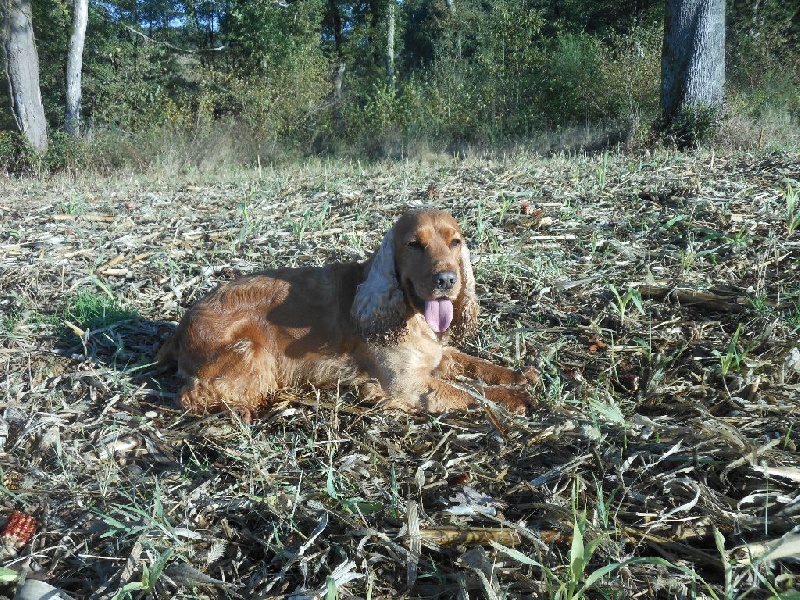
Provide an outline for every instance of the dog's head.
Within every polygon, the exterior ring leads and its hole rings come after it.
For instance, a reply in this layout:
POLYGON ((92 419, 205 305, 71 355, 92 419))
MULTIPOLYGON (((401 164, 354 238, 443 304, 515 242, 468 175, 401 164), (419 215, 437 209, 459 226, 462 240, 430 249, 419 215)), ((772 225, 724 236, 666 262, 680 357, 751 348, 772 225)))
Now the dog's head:
POLYGON ((456 337, 464 337, 476 328, 478 307, 475 292, 475 283, 466 242, 458 224, 452 216, 442 211, 424 210, 405 214, 386 235, 380 248, 370 260, 368 276, 358 288, 351 312, 360 330, 367 336, 384 335, 402 330, 407 319, 416 312, 422 314, 431 330, 436 333, 449 333, 456 337))

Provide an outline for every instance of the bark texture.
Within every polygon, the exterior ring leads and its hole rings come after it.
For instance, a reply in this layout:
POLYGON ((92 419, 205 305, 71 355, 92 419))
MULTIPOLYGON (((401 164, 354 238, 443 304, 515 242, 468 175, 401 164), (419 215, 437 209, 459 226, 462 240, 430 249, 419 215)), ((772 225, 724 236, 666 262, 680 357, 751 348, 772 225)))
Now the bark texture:
POLYGON ((30 0, 0 0, 3 11, 3 39, 6 57, 10 99, 18 127, 32 147, 40 153, 47 149, 47 130, 39 83, 39 65, 32 25, 30 0))
POLYGON ((66 75, 66 106, 65 127, 67 134, 76 138, 80 132, 82 118, 81 113, 82 88, 81 84, 82 72, 82 59, 85 41, 85 36, 88 18, 88 0, 74 0, 73 32, 71 36, 67 60, 66 75))
POLYGON ((666 0, 664 43, 662 53, 662 71, 661 104, 663 118, 666 126, 670 127, 682 113, 688 109, 692 111, 705 111, 721 108, 724 98, 725 70, 725 0, 666 0))
POLYGON ((388 30, 387 35, 386 58, 387 82, 390 88, 394 89, 395 83, 395 5, 394 0, 390 0, 388 11, 388 30))

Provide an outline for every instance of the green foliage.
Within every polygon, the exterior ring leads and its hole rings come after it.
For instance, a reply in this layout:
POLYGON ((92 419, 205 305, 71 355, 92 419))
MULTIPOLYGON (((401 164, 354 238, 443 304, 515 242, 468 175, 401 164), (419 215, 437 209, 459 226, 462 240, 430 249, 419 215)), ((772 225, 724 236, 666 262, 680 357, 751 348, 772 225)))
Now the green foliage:
POLYGON ((163 571, 172 557, 174 552, 170 548, 161 553, 157 556, 149 567, 147 563, 141 565, 140 581, 131 581, 123 585, 117 593, 113 596, 112 600, 127 600, 138 596, 134 596, 131 592, 145 592, 148 596, 153 597, 157 593, 156 585, 163 571))
POLYGON ((71 298, 63 314, 63 320, 72 324, 83 330, 94 330, 104 328, 124 320, 132 318, 136 314, 123 308, 107 287, 103 286, 103 293, 85 290, 78 293, 71 298))
POLYGON ((15 582, 18 579, 20 574, 12 569, 5 567, 0 567, 0 584, 7 584, 15 582))
POLYGON ((677 115, 659 121, 657 128, 662 134, 665 140, 679 149, 693 148, 711 142, 722 125, 724 113, 722 107, 718 106, 702 105, 693 106, 687 104, 682 107, 677 115))
POLYGON ((186 104, 194 89, 184 78, 192 66, 185 61, 179 61, 162 46, 150 44, 143 45, 134 39, 124 42, 111 39, 99 48, 93 47, 90 51, 89 66, 83 78, 84 92, 83 108, 85 117, 89 122, 118 128, 129 131, 141 131, 153 127, 160 127, 174 120, 182 104, 186 104))
POLYGON ((0 170, 9 173, 20 173, 29 171, 35 158, 35 154, 26 143, 23 136, 15 132, 9 131, 0 131, 0 170))
POLYGON ((323 5, 322 0, 310 0, 284 8, 273 2, 233 2, 222 27, 234 49, 233 56, 222 62, 216 61, 211 72, 211 81, 215 82, 218 96, 207 103, 205 110, 198 112, 202 119, 217 118, 229 111, 253 129, 261 132, 273 142, 293 141, 308 148, 320 129, 324 129, 322 105, 330 91, 330 67, 320 42, 320 27, 323 5), (213 114, 209 114, 208 107, 213 107, 213 114))
POLYGON ((551 125, 602 120, 604 115, 609 114, 609 107, 603 103, 611 98, 605 92, 607 85, 604 79, 604 62, 603 49, 598 39, 582 34, 563 34, 558 37, 544 79, 549 82, 542 103, 551 125))
POLYGON ((78 145, 65 134, 59 131, 51 134, 47 150, 42 156, 32 150, 21 134, 9 131, 0 131, 0 172, 16 174, 62 171, 74 164, 78 153, 78 145))
POLYGON ((573 536, 569 559, 569 569, 563 574, 520 552, 494 541, 489 542, 495 549, 520 563, 539 569, 545 577, 548 587, 548 597, 554 600, 577 600, 596 597, 617 597, 615 593, 619 593, 618 586, 601 586, 603 580, 626 567, 638 564, 650 564, 668 568, 686 574, 699 581, 704 585, 711 598, 718 599, 712 588, 690 568, 673 564, 659 557, 650 557, 632 558, 618 562, 609 563, 587 573, 591 557, 602 541, 601 537, 589 541, 585 540, 587 521, 585 515, 576 515, 573 527, 573 536))
POLYGON ((796 230, 800 229, 800 192, 793 186, 791 181, 787 181, 784 195, 786 203, 786 223, 788 235, 792 235, 796 230))
POLYGON ((545 59, 540 33, 543 23, 541 13, 532 3, 501 1, 489 4, 462 3, 456 15, 448 14, 442 18, 440 39, 434 42, 434 64, 427 69, 429 85, 426 91, 434 136, 468 140, 497 140, 527 133, 542 123, 535 99, 538 93, 537 72, 545 59))
POLYGON ((75 165, 81 149, 80 143, 72 139, 63 131, 51 132, 47 151, 41 159, 40 169, 45 172, 59 172, 64 171, 75 165))
POLYGON ((39 76, 45 113, 51 130, 57 129, 63 124, 65 109, 65 85, 66 51, 69 41, 72 18, 72 3, 65 0, 55 0, 47 2, 31 2, 33 24, 40 70, 39 76))
MULTIPOLYGON (((377 0, 364 4, 315 0, 288 2, 232 0, 226 3, 179 3, 171 0, 91 3, 84 62, 83 111, 89 139, 79 144, 57 137, 64 121, 64 70, 72 20, 72 3, 61 0, 34 4, 34 21, 40 62, 42 91, 54 150, 41 160, 30 155, 11 133, 0 131, 0 170, 17 173, 66 170, 72 168, 145 168, 154 163, 198 165, 219 147, 225 160, 254 163, 285 151, 307 153, 354 148, 374 156, 398 154, 421 139, 439 150, 524 139, 543 131, 602 125, 648 140, 641 125, 657 119, 664 4, 656 0, 542 3, 537 0, 460 0, 452 11, 443 0, 377 0), (386 65, 389 13, 395 13, 395 80, 388 82, 386 65), (340 104, 334 101, 335 72, 344 65, 340 104)), ((796 10, 780 0, 753 3, 734 0, 728 11, 729 107, 733 115, 755 122, 771 120, 789 130, 800 123, 800 57, 796 10)), ((687 108, 661 128, 673 144, 687 148, 713 139, 723 117, 718 109, 687 108)), ((0 127, 14 127, 7 114, 0 127)))
POLYGON ((724 378, 730 371, 739 372, 744 365, 747 357, 758 344, 756 341, 748 343, 747 347, 742 347, 739 341, 742 327, 740 323, 731 339, 726 352, 724 353, 715 350, 714 353, 719 359, 721 372, 724 378))
POLYGON ((622 295, 613 284, 609 284, 609 289, 613 294, 615 302, 611 304, 612 308, 616 311, 619 316, 621 325, 624 325, 626 317, 628 313, 627 308, 631 301, 640 315, 644 313, 641 294, 636 288, 631 287, 622 295))
POLYGON ((728 86, 733 95, 746 98, 747 110, 755 115, 785 110, 795 118, 800 117, 800 96, 797 91, 800 80, 800 29, 798 25, 799 14, 796 5, 778 0, 765 0, 756 4, 743 0, 730 0, 726 12, 727 23, 729 30, 729 51, 728 86))

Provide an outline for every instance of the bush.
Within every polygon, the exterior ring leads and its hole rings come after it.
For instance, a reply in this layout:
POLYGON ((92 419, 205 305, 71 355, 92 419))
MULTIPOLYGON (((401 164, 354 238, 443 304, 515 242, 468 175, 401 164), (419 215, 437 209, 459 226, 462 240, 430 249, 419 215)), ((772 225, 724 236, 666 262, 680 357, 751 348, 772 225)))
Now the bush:
POLYGON ((10 174, 18 175, 34 173, 51 173, 63 171, 74 167, 81 151, 81 143, 69 137, 63 132, 59 131, 50 133, 46 152, 40 155, 29 146, 23 135, 16 132, 0 131, 0 171, 10 174))
POLYGON ((696 105, 684 105, 676 116, 669 120, 660 118, 657 123, 656 128, 661 134, 666 142, 682 150, 696 147, 711 142, 723 124, 724 111, 721 106, 696 105))
POLYGON ((22 135, 18 133, 9 131, 0 131, 0 170, 10 174, 18 174, 30 171, 35 158, 35 152, 30 148, 22 135))

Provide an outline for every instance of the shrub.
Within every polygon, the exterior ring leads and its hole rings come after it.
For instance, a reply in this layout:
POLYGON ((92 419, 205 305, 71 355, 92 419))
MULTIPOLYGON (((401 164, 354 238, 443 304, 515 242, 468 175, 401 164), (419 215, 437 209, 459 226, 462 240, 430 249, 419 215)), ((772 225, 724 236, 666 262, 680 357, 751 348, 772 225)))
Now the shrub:
POLYGON ((721 106, 697 105, 698 106, 684 105, 676 116, 669 121, 660 117, 655 128, 660 131, 666 142, 671 144, 681 150, 695 147, 712 141, 714 137, 720 129, 723 123, 724 111, 721 106))
POLYGON ((0 170, 10 174, 17 174, 30 171, 35 158, 35 154, 30 148, 22 135, 16 132, 8 131, 0 131, 0 170))

